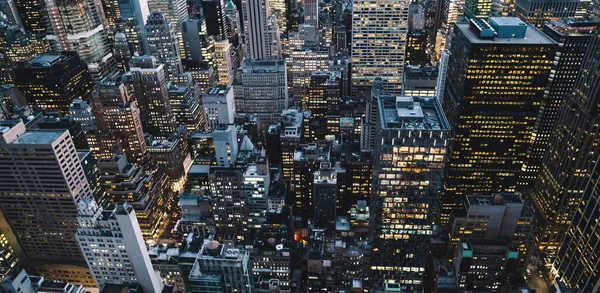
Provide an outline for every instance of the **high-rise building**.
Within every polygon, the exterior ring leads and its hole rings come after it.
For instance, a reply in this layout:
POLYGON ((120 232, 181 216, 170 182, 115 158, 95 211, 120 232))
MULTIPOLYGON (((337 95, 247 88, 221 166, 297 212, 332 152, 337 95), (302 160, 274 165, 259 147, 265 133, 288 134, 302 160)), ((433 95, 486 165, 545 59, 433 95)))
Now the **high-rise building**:
POLYGON ((281 58, 279 29, 277 25, 277 18, 270 19, 268 0, 242 0, 242 6, 244 27, 246 50, 246 56, 249 58, 261 59, 272 58, 281 58))
POLYGON ((26 32, 30 33, 34 35, 44 36, 49 32, 47 16, 46 4, 44 0, 16 0, 15 5, 20 17, 22 25, 26 32))
POLYGON ((287 71, 285 59, 274 59, 260 60, 246 59, 242 65, 238 72, 239 80, 234 86, 237 92, 241 92, 241 96, 236 98, 236 108, 238 112, 253 113, 257 113, 263 122, 268 123, 275 123, 279 121, 281 111, 287 109, 289 104, 287 80, 287 71))
POLYGON ((202 98, 202 106, 204 110, 204 115, 207 129, 211 130, 215 129, 218 124, 233 124, 236 111, 232 86, 220 86, 218 87, 209 88, 206 93, 202 98))
POLYGON ((238 8, 233 2, 232 0, 227 0, 227 1, 223 9, 224 13, 225 23, 225 30, 226 36, 232 43, 235 46, 239 45, 240 41, 241 29, 242 25, 238 8))
POLYGON ((181 23, 185 21, 189 18, 189 14, 186 0, 147 0, 150 11, 158 10, 165 14, 168 22, 172 23, 173 32, 175 35, 177 40, 177 44, 180 52, 184 50, 182 37, 181 30, 181 23))
POLYGON ((146 25, 146 35, 148 47, 148 53, 155 57, 164 65, 166 78, 170 81, 176 81, 183 70, 175 29, 175 25, 168 20, 166 14, 160 11, 154 10, 149 16, 146 25))
POLYGON ((306 95, 311 73, 315 71, 325 71, 329 69, 329 52, 322 50, 298 49, 300 50, 293 50, 288 58, 288 83, 291 84, 293 99, 293 105, 300 106, 302 99, 306 95))
POLYGON ((544 24, 545 24, 552 19, 561 18, 583 17, 585 15, 591 0, 560 0, 556 1, 552 0, 517 0, 514 16, 517 16, 523 20, 539 28, 543 28, 544 24))
POLYGON ((287 21, 288 7, 289 3, 285 0, 269 0, 268 2, 270 14, 275 16, 277 20, 277 24, 279 29, 280 35, 282 36, 286 35, 287 31, 287 25, 288 19, 287 21))
POLYGON ((450 126, 438 101, 434 99, 421 99, 414 97, 392 96, 384 92, 377 97, 378 109, 378 116, 381 122, 377 124, 374 154, 379 154, 375 157, 373 169, 374 190, 370 208, 374 213, 375 228, 373 239, 374 250, 372 268, 375 284, 381 285, 384 279, 393 279, 406 284, 422 284, 428 250, 424 243, 428 243, 433 232, 433 225, 436 221, 435 214, 441 193, 444 170, 449 154, 448 146, 450 135, 450 126))
POLYGON ((103 1, 105 5, 107 14, 111 28, 114 26, 114 30, 125 34, 130 50, 130 55, 133 56, 144 55, 148 49, 145 35, 147 31, 145 27, 150 11, 147 0, 114 0, 110 1, 103 1), (111 17, 113 22, 111 25, 111 17))
POLYGON ((205 129, 204 113, 202 106, 202 93, 198 83, 189 78, 187 82, 170 82, 168 90, 169 100, 177 125, 179 126, 183 125, 190 132, 205 129))
POLYGON ((3 174, 0 180, 0 205, 3 213, 16 237, 28 260, 35 261, 49 261, 57 263, 68 262, 82 262, 83 258, 74 237, 77 229, 77 204, 80 200, 92 198, 92 193, 72 140, 67 130, 26 130, 23 123, 19 122, 11 128, 2 127, 0 142, 0 150, 3 158, 0 163, 3 174))
POLYGON ((80 124, 83 132, 87 132, 95 129, 95 122, 92 113, 91 106, 86 102, 78 98, 74 99, 69 108, 69 117, 68 117, 71 122, 76 122, 80 124))
MULTIPOLYGON (((576 214, 574 225, 580 221, 580 217, 586 217, 582 210, 576 210, 582 199, 586 200, 589 193, 582 198, 600 151, 596 142, 600 137, 599 121, 597 115, 597 106, 600 95, 600 89, 591 85, 599 84, 600 78, 597 73, 600 68, 597 59, 600 55, 600 35, 592 36, 586 53, 581 63, 581 69, 578 74, 573 89, 569 91, 558 111, 555 127, 548 142, 547 150, 541 165, 534 187, 532 198, 535 202, 537 220, 536 231, 536 248, 550 254, 555 253, 560 247, 563 235, 576 214)), ((570 237, 580 237, 587 238, 588 234, 576 228, 569 232, 570 237)), ((592 207, 594 199, 590 199, 585 213, 592 207)), ((573 255, 563 255, 562 258, 569 258, 573 255)), ((583 225, 587 225, 587 220, 582 220, 583 225)), ((588 204, 589 201, 585 201, 581 204, 588 204)), ((566 278, 574 280, 572 276, 566 278)))
POLYGON ((113 52, 117 66, 117 70, 120 72, 129 72, 129 63, 132 57, 127 38, 125 34, 121 32, 117 32, 114 36, 113 52))
POLYGON ((460 292, 475 292, 479 291, 492 292, 514 291, 520 288, 506 288, 518 282, 523 277, 517 273, 518 257, 519 253, 515 245, 506 243, 503 239, 471 239, 461 241, 455 251, 452 259, 452 263, 456 276, 456 286, 460 292))
POLYGON ((190 19, 181 23, 182 29, 182 37, 184 44, 184 50, 181 57, 185 59, 189 63, 209 65, 213 65, 214 59, 214 40, 210 38, 207 32, 206 22, 204 18, 200 18, 196 19, 190 19))
POLYGON ((140 110, 140 114, 144 131, 158 137, 166 138, 173 134, 175 127, 175 120, 169 103, 166 72, 163 65, 153 56, 137 56, 132 59, 130 63, 130 72, 135 93, 135 98, 140 110))
POLYGON ((130 97, 131 87, 123 82, 123 73, 118 73, 111 77, 106 78, 95 87, 92 93, 92 113, 95 119, 95 130, 87 134, 88 144, 96 159, 109 159, 116 153, 124 153, 131 162, 141 162, 147 152, 147 148, 142 127, 140 116, 140 111, 135 101, 130 97))
POLYGON ((331 157, 332 147, 330 142, 321 142, 296 145, 293 157, 293 167, 291 183, 292 198, 293 209, 294 215, 302 217, 303 228, 305 228, 309 219, 313 218, 319 207, 315 206, 316 201, 313 187, 315 182, 315 173, 323 163, 328 163, 331 157))
POLYGON ((98 169, 100 173, 100 183, 102 187, 102 192, 98 198, 98 203, 103 206, 116 206, 121 203, 125 202, 135 208, 138 225, 143 236, 147 239, 159 239, 165 232, 170 221, 173 203, 173 195, 168 177, 163 167, 150 164, 142 165, 128 162, 125 156, 117 153, 113 158, 98 160, 98 169))
POLYGON ((202 0, 201 2, 203 14, 206 22, 207 33, 209 36, 225 38, 226 36, 225 26, 224 5, 225 4, 223 0, 202 0))
POLYGON ((91 71, 93 70, 96 76, 95 81, 99 81, 103 78, 113 73, 116 69, 116 64, 114 58, 110 52, 107 36, 105 31, 106 19, 102 5, 99 0, 77 0, 75 1, 51 1, 46 4, 47 9, 52 31, 46 38, 52 43, 54 47, 60 50, 65 50, 76 51, 79 55, 87 64, 91 71))
POLYGON ((339 105, 342 101, 341 90, 341 86, 342 86, 340 73, 335 71, 316 71, 311 74, 306 95, 303 99, 302 104, 302 109, 306 111, 311 111, 311 118, 322 118, 328 115, 334 115, 339 114, 339 105))
MULTIPOLYGON (((261 228, 263 223, 265 223, 268 206, 268 196, 271 178, 268 163, 266 157, 260 157, 256 162, 248 164, 244 173, 244 186, 247 198, 248 220, 249 229, 254 229, 261 228)), ((247 136, 243 139, 249 144, 249 139, 247 136)))
POLYGON ((59 53, 48 53, 39 55, 27 62, 18 63, 14 70, 15 74, 15 84, 24 94, 29 105, 35 107, 43 108, 47 110, 59 110, 64 113, 68 113, 68 109, 73 99, 80 98, 85 101, 89 101, 92 85, 88 69, 84 61, 80 58, 76 52, 63 52, 59 53))
POLYGON ((75 236, 83 254, 98 286, 108 283, 112 284, 141 285, 144 291, 153 292, 161 292, 164 286, 161 279, 153 269, 143 236, 138 223, 134 209, 126 203, 119 203, 114 210, 104 210, 92 200, 81 200, 78 206, 79 213, 78 218, 79 227, 75 236))
POLYGON ((454 132, 455 139, 445 183, 444 203, 441 221, 446 222, 451 208, 460 206, 467 194, 487 194, 501 192, 515 192, 520 172, 527 159, 527 151, 531 143, 533 131, 548 80, 557 47, 557 43, 530 25, 525 24, 517 18, 500 18, 492 17, 489 24, 485 20, 471 19, 470 24, 462 23, 455 24, 454 34, 443 105, 454 132), (509 88, 503 84, 515 85, 509 88), (537 70, 530 70, 533 66, 537 70))
POLYGON ((244 168, 236 167, 214 167, 210 169, 209 179, 210 181, 210 187, 213 197, 213 213, 216 226, 216 236, 223 237, 228 234, 237 236, 238 239, 243 239, 245 234, 248 230, 248 211, 246 193, 244 189, 244 168))
POLYGON ((319 11, 320 13, 319 5, 319 1, 317 0, 305 0, 304 3, 304 24, 309 25, 311 25, 318 29, 319 27, 319 11))
POLYGON ((524 166, 520 181, 521 189, 531 188, 536 179, 554 127, 560 106, 566 95, 571 93, 578 73, 590 40, 598 30, 598 23, 591 20, 579 19, 563 19, 561 20, 552 20, 544 25, 543 32, 559 44, 552 70, 551 81, 546 89, 548 93, 542 102, 535 126, 533 140, 528 151, 528 159, 524 166))
POLYGON ((384 87, 392 94, 401 94, 402 72, 403 72, 408 24, 408 7, 411 1, 396 1, 390 2, 383 0, 354 0, 353 4, 352 23, 352 85, 354 94, 365 88, 370 88, 375 77, 381 77, 384 81, 384 87))
POLYGON ((436 96, 436 91, 438 84, 439 68, 436 66, 406 66, 405 69, 403 79, 403 95, 407 96, 430 97, 436 96))
POLYGON ((233 125, 218 124, 212 133, 212 136, 214 145, 216 161, 216 165, 222 167, 229 167, 233 166, 236 159, 237 159, 238 153, 239 148, 237 140, 237 134, 236 127, 233 125))
POLYGON ((522 272, 530 261, 531 254, 533 247, 533 236, 534 216, 532 211, 522 198, 520 194, 508 193, 500 193, 502 194, 484 195, 467 195, 465 199, 464 206, 460 209, 453 212, 450 220, 449 231, 451 252, 463 239, 497 239, 501 238, 516 246, 519 252, 518 258, 519 262, 518 271, 522 272))
POLYGON ((218 84, 227 86, 232 84, 234 77, 233 59, 235 54, 234 49, 229 40, 225 39, 220 41, 215 41, 215 64, 217 68, 218 78, 218 84))
POLYGON ((464 9, 464 19, 469 20, 474 18, 479 19, 483 19, 488 20, 491 14, 492 0, 465 0, 464 9))
POLYGON ((239 249, 228 243, 221 244, 217 241, 211 241, 205 240, 190 273, 188 289, 189 292, 230 292, 249 293, 254 292, 254 287, 252 272, 252 266, 250 262, 250 255, 248 251, 239 249))
MULTIPOLYGON (((600 164, 596 163, 594 168, 583 192, 582 197, 577 199, 577 208, 572 218, 572 222, 567 230, 551 270, 551 276, 558 282, 562 282, 568 287, 579 289, 583 293, 590 293, 600 291, 600 278, 597 273, 597 268, 600 262, 595 248, 600 240, 595 236, 598 232, 598 225, 594 224, 598 210, 598 205, 600 201, 600 186, 598 185, 600 177, 600 164)), ((595 42, 598 45, 598 36, 594 36, 595 42)))

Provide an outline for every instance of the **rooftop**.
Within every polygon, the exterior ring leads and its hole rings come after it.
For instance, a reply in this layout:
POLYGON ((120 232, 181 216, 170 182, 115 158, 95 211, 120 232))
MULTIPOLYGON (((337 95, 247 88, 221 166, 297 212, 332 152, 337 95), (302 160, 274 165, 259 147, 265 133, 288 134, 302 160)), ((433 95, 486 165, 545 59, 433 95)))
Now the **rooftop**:
POLYGON ((206 92, 206 95, 214 95, 212 96, 221 95, 226 95, 229 91, 231 88, 230 86, 226 86, 222 85, 223 86, 219 86, 208 88, 206 92))
POLYGON ((29 144, 33 145, 46 144, 51 144, 68 130, 28 130, 11 143, 13 144, 29 144))
POLYGON ((64 57, 65 59, 68 55, 61 53, 44 53, 46 54, 41 54, 34 57, 28 62, 28 66, 33 68, 48 67, 57 64, 59 64, 64 57))
POLYGON ((450 130, 449 124, 438 101, 432 98, 407 97, 401 96, 396 97, 392 96, 379 96, 381 122, 382 127, 388 129, 426 130, 450 130))
POLYGON ((498 193, 500 194, 488 195, 467 195, 467 200, 470 205, 502 205, 516 203, 524 203, 523 199, 521 198, 520 194, 516 193, 498 193))
POLYGON ((467 37, 472 44, 505 44, 526 45, 555 44, 555 42, 536 28, 523 22, 517 18, 511 17, 492 17, 491 22, 495 21, 500 26, 499 28, 503 30, 513 31, 510 29, 516 26, 524 26, 525 30, 524 37, 500 37, 504 34, 499 34, 499 37, 493 37, 493 33, 498 32, 486 22, 480 19, 478 23, 482 24, 485 27, 479 27, 482 31, 481 36, 477 30, 471 28, 472 25, 468 23, 457 23, 455 24, 462 34, 467 37), (492 34, 491 36, 487 36, 488 32, 492 34), (484 32, 487 35, 484 37, 484 32))
POLYGON ((599 22, 591 19, 579 18, 577 19, 573 18, 564 18, 560 19, 550 20, 545 26, 543 30, 550 29, 562 35, 567 36, 589 36, 595 34, 598 30, 599 26, 599 22))

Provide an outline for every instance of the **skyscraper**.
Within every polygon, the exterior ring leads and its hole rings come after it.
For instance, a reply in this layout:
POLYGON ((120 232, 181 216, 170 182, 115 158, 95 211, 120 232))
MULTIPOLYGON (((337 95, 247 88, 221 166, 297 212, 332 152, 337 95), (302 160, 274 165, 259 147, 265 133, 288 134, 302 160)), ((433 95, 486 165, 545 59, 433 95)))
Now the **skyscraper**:
POLYGON ((466 0, 464 6, 464 17, 468 20, 473 18, 482 19, 488 20, 491 12, 492 0, 466 0))
POLYGON ((554 127, 560 106, 566 95, 571 93, 578 73, 590 40, 598 30, 598 23, 588 19, 563 19, 549 21, 543 28, 543 32, 559 44, 554 63, 551 81, 547 87, 548 93, 541 106, 534 129, 534 138, 528 150, 528 159, 524 166, 519 185, 523 188, 531 188, 536 179, 540 169, 548 143, 554 127))
POLYGON ((107 35, 104 28, 107 23, 103 8, 100 0, 89 0, 57 1, 53 0, 46 3, 46 7, 52 30, 51 34, 46 36, 55 47, 61 50, 69 50, 76 51, 87 64, 91 71, 93 68, 97 76, 94 81, 99 81, 116 70, 116 64, 112 55, 109 51, 107 35))
POLYGON ((225 40, 217 41, 215 43, 215 65, 217 66, 218 76, 218 85, 231 85, 233 81, 234 77, 233 59, 234 49, 228 40, 224 39, 225 40))
POLYGON ((471 19, 470 24, 462 23, 455 24, 454 34, 443 105, 453 130, 455 139, 445 183, 444 205, 441 220, 445 222, 452 206, 456 207, 461 205, 466 194, 489 194, 495 192, 514 192, 517 187, 517 180, 523 166, 527 159, 527 151, 530 145, 534 128, 550 73, 557 45, 554 41, 530 25, 525 24, 517 18, 500 18, 492 17, 489 25, 485 20, 471 19))
MULTIPOLYGON (((597 59, 600 55, 600 36, 596 34, 591 39, 573 88, 564 99, 558 111, 555 127, 548 142, 547 150, 541 165, 534 187, 532 198, 536 204, 537 222, 536 244, 537 248, 551 254, 558 251, 562 238, 572 219, 574 225, 588 225, 587 220, 583 220, 578 224, 581 216, 585 217, 594 204, 595 199, 590 194, 591 190, 582 198, 588 180, 592 174, 594 166, 600 153, 600 149, 597 142, 600 138, 599 118, 597 114, 600 95, 600 89, 596 86, 600 81, 598 73, 600 69, 597 59), (577 209, 582 199, 582 205, 590 203, 585 208, 585 212, 577 209)), ((575 227, 567 233, 571 239, 578 238, 583 239, 588 238, 587 234, 575 227)), ((575 255, 564 255, 561 257, 569 259, 575 255)), ((576 279, 572 276, 567 276, 572 282, 576 279)), ((565 242, 565 246, 572 245, 565 242)))
POLYGON ((185 50, 182 53, 181 57, 185 59, 187 64, 200 64, 204 66, 212 66, 214 62, 214 39, 209 37, 207 30, 206 23, 204 18, 199 18, 197 19, 190 19, 181 23, 182 29, 182 36, 185 50))
POLYGON ((354 0, 353 4, 352 23, 352 88, 354 93, 363 89, 369 89, 375 77, 382 77, 384 81, 384 87, 392 94, 401 95, 402 74, 404 65, 405 50, 408 26, 408 8, 410 1, 403 0, 399 1, 375 0, 354 0))
POLYGON ((15 5, 19 14, 23 27, 26 32, 36 35, 45 36, 49 31, 48 27, 47 12, 44 0, 16 0, 15 5))
POLYGON ((107 15, 110 12, 114 22, 114 29, 125 34, 129 45, 131 56, 147 54, 146 32, 145 25, 150 12, 147 0, 118 0, 114 1, 104 1, 105 5, 107 8, 107 15))
POLYGON ((275 58, 280 58, 280 49, 279 30, 276 19, 269 21, 270 16, 268 4, 268 0, 243 0, 242 4, 244 28, 247 57, 256 59, 275 58))
POLYGON ((142 127, 140 116, 140 111, 135 101, 133 101, 130 95, 131 90, 130 86, 124 83, 123 74, 121 73, 105 79, 96 86, 92 94, 92 113, 95 118, 96 124, 96 130, 87 134, 88 142, 93 153, 96 159, 109 159, 116 153, 124 153, 131 162, 141 162, 147 152, 147 148, 142 127))
POLYGON ((276 17, 279 30, 281 37, 287 33, 287 18, 288 6, 289 4, 287 0, 268 0, 269 7, 269 11, 272 15, 276 17))
POLYGON ((156 10, 149 15, 146 25, 146 35, 148 46, 148 53, 157 58, 159 62, 163 64, 165 69, 166 79, 170 81, 176 81, 183 70, 179 48, 177 41, 177 37, 175 33, 175 25, 167 19, 166 13, 156 10))
POLYGON ((99 160, 97 164, 101 175, 99 179, 102 191, 98 197, 98 203, 103 206, 110 206, 114 207, 124 202, 136 209, 137 224, 141 230, 142 235, 147 239, 159 239, 167 229, 169 223, 173 197, 170 181, 163 166, 157 166, 152 163, 140 164, 130 163, 123 154, 116 154, 108 159, 99 160))
POLYGON ((179 51, 184 51, 181 30, 181 23, 188 19, 189 17, 188 9, 186 0, 147 0, 150 11, 158 10, 165 14, 168 21, 172 23, 173 33, 175 34, 179 51))
POLYGON ((281 111, 288 108, 289 100, 287 88, 287 71, 285 59, 278 59, 258 60, 246 59, 239 70, 240 82, 235 84, 234 88, 242 91, 241 99, 236 100, 236 109, 238 112, 253 113, 258 113, 265 123, 275 123, 279 121, 281 111))
POLYGON ((226 38, 225 27, 224 4, 223 0, 201 0, 203 15, 205 17, 207 30, 208 35, 215 37, 219 36, 223 38, 226 38))
POLYGON ((248 211, 246 195, 244 188, 244 168, 234 167, 215 167, 210 170, 209 178, 210 180, 210 188, 213 194, 213 210, 216 226, 216 235, 223 237, 228 234, 236 235, 238 239, 242 239, 247 231, 248 215, 248 211))
POLYGON ((154 56, 139 56, 132 59, 130 63, 130 69, 136 101, 138 103, 144 131, 158 137, 166 138, 173 134, 175 127, 174 118, 168 98, 167 82, 164 67, 154 56))
MULTIPOLYGON (((379 154, 375 157, 373 169, 374 191, 370 208, 375 211, 373 245, 374 249, 372 268, 375 284, 380 286, 385 279, 393 279, 406 284, 422 284, 426 256, 429 254, 426 244, 433 233, 433 225, 436 221, 434 212, 441 194, 444 169, 449 154, 448 143, 450 136, 450 126, 438 101, 434 99, 421 99, 410 97, 394 97, 384 92, 377 97, 378 115, 381 122, 377 124, 374 154, 379 154)), ((373 87, 382 88, 378 80, 373 87)))
POLYGON ((211 130, 215 129, 218 124, 233 124, 236 111, 233 92, 232 88, 228 86, 220 86, 218 87, 213 87, 208 89, 202 99, 202 106, 204 110, 204 115, 206 123, 207 129, 211 130))
POLYGON ((83 258, 74 237, 77 229, 77 204, 80 200, 91 198, 92 193, 68 130, 26 130, 23 123, 19 122, 11 128, 2 127, 2 137, 0 137, 1 167, 3 175, 0 179, 0 206, 5 217, 16 236, 28 260, 60 262, 82 262, 83 258))
POLYGON ((311 25, 318 29, 319 27, 319 11, 320 13, 319 5, 319 1, 317 0, 305 0, 304 3, 304 24, 307 25, 311 25))
MULTIPOLYGON (((596 163, 591 176, 588 181, 572 218, 572 222, 567 230, 551 270, 551 276, 556 278, 556 281, 563 282, 566 286, 579 289, 583 293, 591 293, 600 291, 600 278, 597 273, 597 269, 600 264, 600 260, 596 249, 600 240, 596 235, 600 233, 599 228, 595 221, 597 219, 598 208, 600 201, 600 164, 596 163)), ((596 44, 599 38, 596 35, 596 44)))
POLYGON ((339 105, 342 99, 341 94, 341 76, 339 72, 333 71, 319 71, 311 73, 308 87, 307 94, 304 98, 302 104, 302 109, 311 111, 311 117, 316 118, 322 118, 328 115, 339 115, 339 105))
POLYGON ((554 18, 562 18, 583 17, 591 1, 589 0, 557 0, 559 1, 551 0, 517 0, 516 3, 515 16, 517 16, 523 20, 539 28, 541 28, 549 21, 554 18))
POLYGON ((153 268, 146 247, 136 216, 134 209, 126 203, 119 203, 114 210, 104 210, 92 200, 81 200, 78 207, 79 212, 78 217, 79 227, 75 236, 98 285, 100 286, 106 283, 117 284, 140 285, 145 292, 161 292, 164 285, 153 268))
POLYGON ((190 273, 188 291, 193 292, 229 292, 250 293, 254 292, 253 286, 252 267, 250 260, 250 252, 235 248, 230 244, 222 244, 217 241, 211 241, 205 240, 190 273))
POLYGON ((22 62, 18 64, 14 70, 15 74, 15 85, 24 93, 29 105, 42 108, 49 110, 59 110, 64 113, 68 113, 68 109, 73 99, 80 98, 85 101, 89 101, 92 87, 88 69, 84 61, 80 58, 76 52, 63 52, 59 53, 48 53, 39 55, 27 62, 22 62))

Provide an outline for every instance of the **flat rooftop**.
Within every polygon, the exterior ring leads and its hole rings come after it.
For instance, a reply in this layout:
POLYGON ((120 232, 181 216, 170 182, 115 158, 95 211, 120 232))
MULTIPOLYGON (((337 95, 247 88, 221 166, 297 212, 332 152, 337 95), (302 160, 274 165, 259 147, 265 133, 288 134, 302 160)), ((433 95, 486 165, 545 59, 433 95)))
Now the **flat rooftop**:
POLYGON ((467 199, 470 205, 501 205, 513 203, 525 203, 519 194, 511 193, 503 193, 505 194, 483 195, 467 195, 467 199), (497 195, 499 200, 501 200, 499 204, 494 201, 497 195))
MULTIPOLYGON (((471 43, 476 44, 502 44, 525 45, 555 44, 555 42, 550 38, 536 28, 529 24, 525 23, 527 29, 524 38, 501 38, 497 37, 493 39, 484 38, 480 38, 477 33, 470 29, 470 23, 455 23, 456 27, 468 38, 471 43)), ((493 18, 501 25, 513 26, 511 25, 518 25, 512 23, 516 21, 514 17, 507 17, 503 18, 493 18)))
POLYGON ((47 144, 51 144, 68 130, 28 130, 11 143, 13 144, 29 144, 34 145, 47 144))
POLYGON ((379 100, 381 124, 383 128, 390 129, 425 130, 450 130, 449 124, 439 102, 433 98, 408 97, 402 96, 380 96, 379 100))

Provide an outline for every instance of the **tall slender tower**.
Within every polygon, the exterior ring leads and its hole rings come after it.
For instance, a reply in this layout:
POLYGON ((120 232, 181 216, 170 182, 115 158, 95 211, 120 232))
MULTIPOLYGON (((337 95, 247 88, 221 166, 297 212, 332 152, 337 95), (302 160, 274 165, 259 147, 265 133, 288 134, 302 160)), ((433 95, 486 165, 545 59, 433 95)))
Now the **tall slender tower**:
MULTIPOLYGON (((564 233, 573 219, 575 225, 579 218, 572 218, 576 212, 581 217, 582 210, 576 210, 600 153, 600 119, 598 105, 600 101, 600 88, 596 85, 600 84, 600 65, 597 61, 600 56, 600 35, 594 35, 591 40, 573 89, 561 104, 554 129, 548 142, 548 147, 535 183, 532 197, 535 202, 536 211, 538 220, 536 238, 536 247, 550 254, 558 251, 564 233)), ((569 232, 570 237, 588 237, 586 233, 578 230, 569 232)), ((581 204, 589 204, 588 208, 592 208, 595 199, 591 198, 581 204)), ((573 257, 574 255, 562 256, 573 257)))
POLYGON ((275 18, 275 21, 269 22, 269 9, 268 0, 243 0, 242 4, 244 28, 245 40, 247 57, 257 59, 276 58, 280 57, 279 49, 274 46, 274 42, 279 46, 279 29, 275 18))
POLYGON ((144 131, 160 138, 166 138, 171 136, 175 130, 175 119, 169 103, 167 83, 164 67, 154 56, 141 56, 132 58, 130 65, 130 72, 132 77, 136 100, 140 108, 140 112, 144 131))
POLYGON ((408 7, 411 1, 403 0, 398 1, 376 0, 354 0, 352 19, 352 90, 355 94, 359 91, 370 89, 375 77, 381 77, 384 81, 384 86, 390 94, 401 95, 402 75, 404 64, 406 42, 408 26, 408 7))
POLYGON ((427 246, 433 231, 433 225, 436 221, 434 212, 441 194, 444 170, 448 155, 448 140, 450 136, 450 126, 437 99, 420 100, 412 97, 395 97, 383 92, 377 98, 379 124, 377 122, 374 154, 378 154, 374 160, 373 174, 374 190, 370 206, 374 211, 373 262, 372 266, 376 286, 381 286, 385 279, 394 279, 407 284, 417 284, 422 283, 428 251, 427 246))
POLYGON ((146 36, 148 45, 149 53, 157 58, 164 66, 167 80, 172 81, 176 81, 183 70, 179 48, 175 31, 174 24, 168 20, 165 13, 155 10, 150 15, 146 24, 146 36))
POLYGON ((557 43, 533 27, 514 17, 500 18, 492 17, 489 24, 485 20, 471 19, 470 24, 456 22, 448 69, 448 76, 443 105, 453 130, 455 138, 445 184, 444 202, 441 221, 447 221, 451 209, 462 204, 466 195, 473 194, 488 194, 496 192, 515 192, 519 175, 527 159, 526 153, 531 143, 533 132, 554 59, 557 43))

